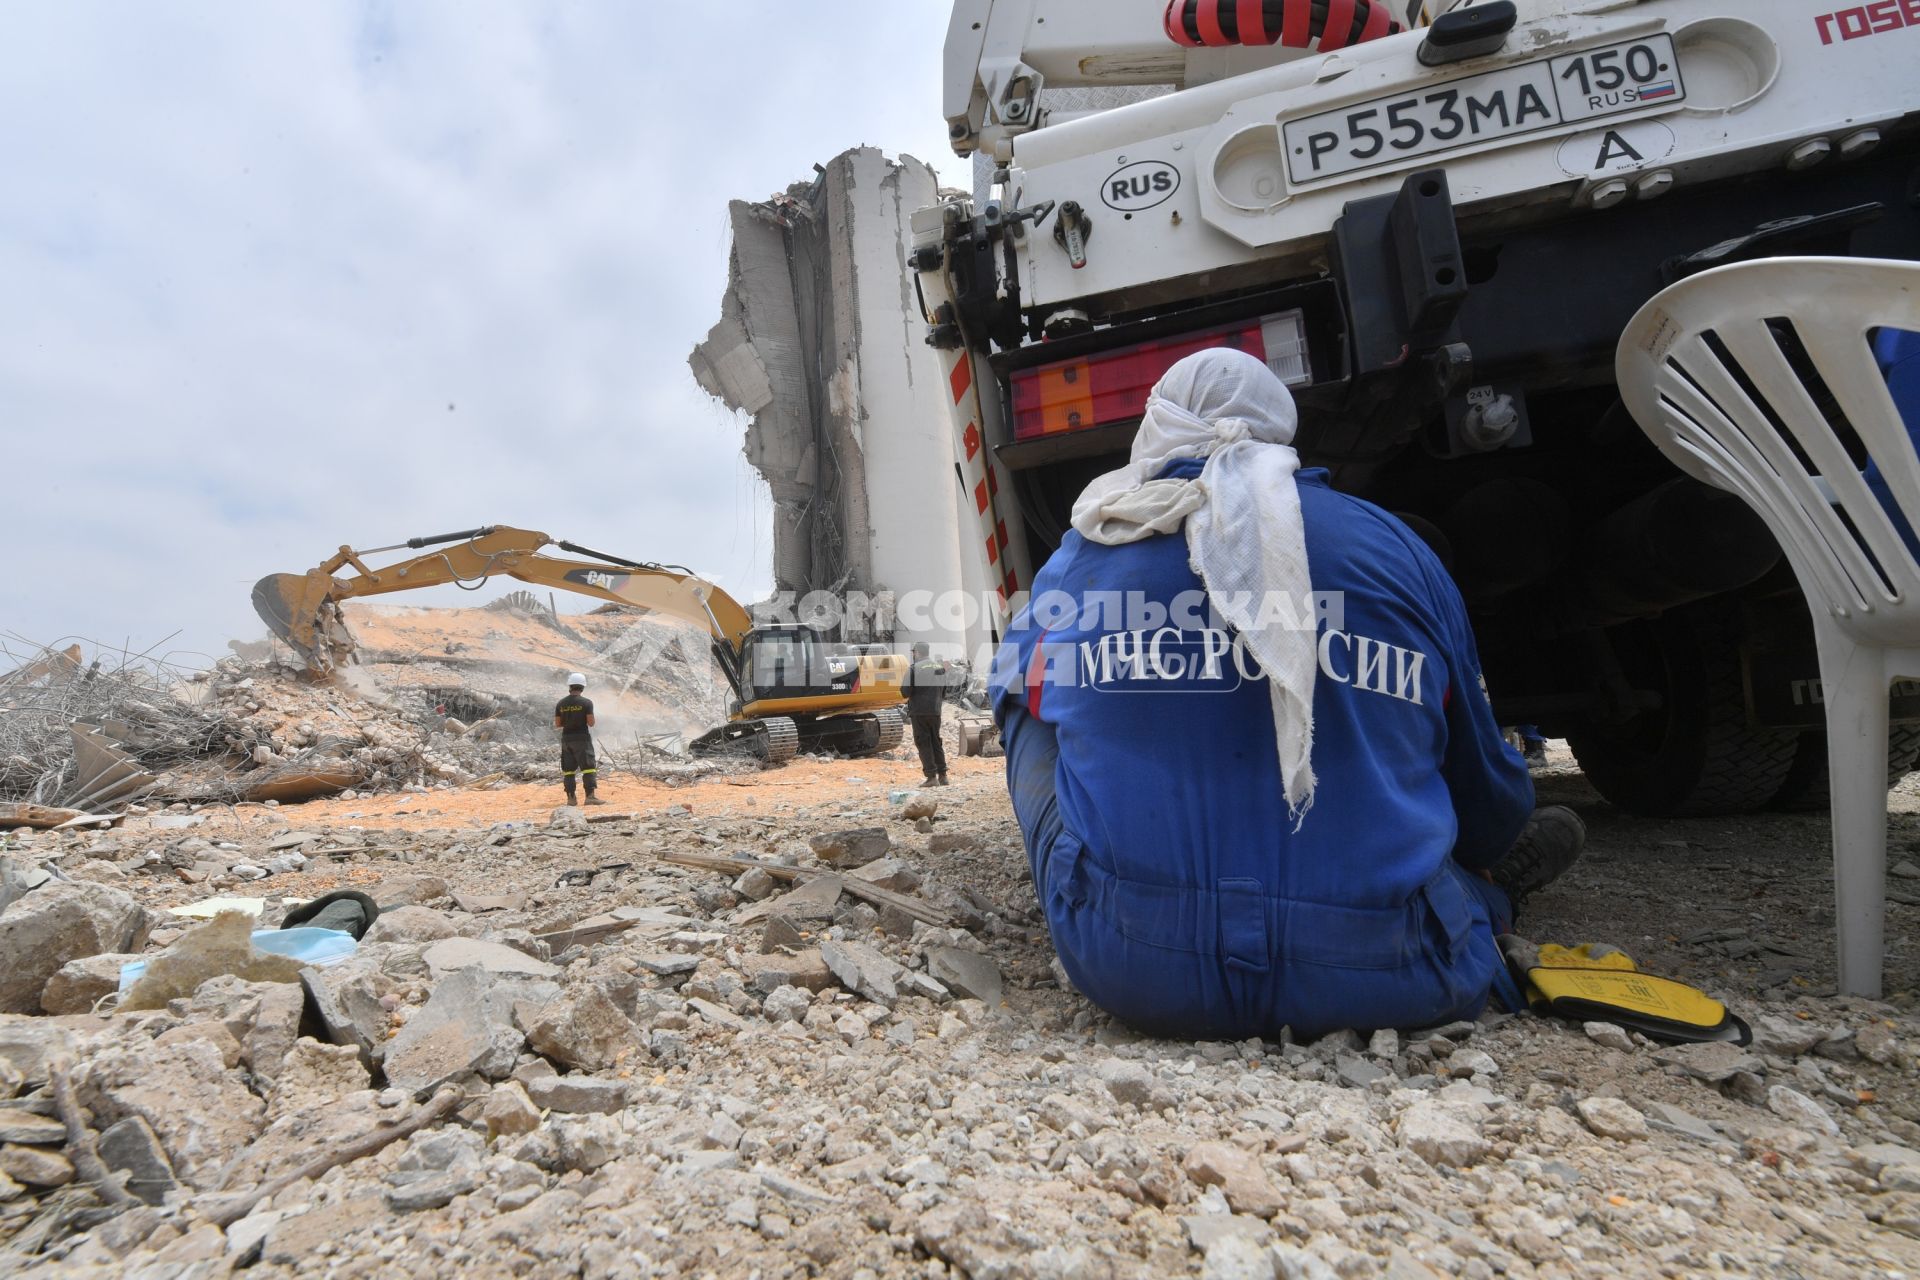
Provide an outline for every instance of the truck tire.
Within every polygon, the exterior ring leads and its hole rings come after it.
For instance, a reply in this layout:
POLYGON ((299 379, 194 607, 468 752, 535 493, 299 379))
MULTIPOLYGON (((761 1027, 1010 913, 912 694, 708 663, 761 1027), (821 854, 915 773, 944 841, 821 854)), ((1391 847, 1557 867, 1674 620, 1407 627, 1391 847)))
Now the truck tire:
POLYGON ((1751 812, 1765 808, 1780 791, 1796 761, 1799 731, 1751 727, 1748 721, 1737 617, 1721 602, 1711 601, 1670 611, 1657 619, 1618 628, 1610 633, 1628 680, 1634 687, 1658 691, 1664 705, 1623 725, 1583 724, 1567 734, 1574 755, 1594 787, 1609 802, 1638 817, 1693 817, 1751 812))
MULTIPOLYGON (((1789 812, 1819 812, 1827 810, 1830 804, 1829 777, 1826 736, 1823 731, 1800 733, 1793 767, 1770 805, 1773 809, 1789 812)), ((1887 784, 1890 790, 1920 765, 1920 725, 1897 724, 1890 727, 1887 784)))

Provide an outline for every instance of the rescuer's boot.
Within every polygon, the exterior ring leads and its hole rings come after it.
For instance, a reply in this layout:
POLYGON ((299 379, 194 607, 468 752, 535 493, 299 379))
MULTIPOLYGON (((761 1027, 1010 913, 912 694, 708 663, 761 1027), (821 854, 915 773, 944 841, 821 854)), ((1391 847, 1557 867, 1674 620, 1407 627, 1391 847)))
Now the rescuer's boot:
POLYGON ((1574 865, 1583 850, 1586 834, 1584 823, 1573 811, 1562 806, 1550 806, 1535 810, 1515 844, 1492 870, 1493 882, 1508 894, 1516 913, 1526 898, 1556 880, 1574 865))

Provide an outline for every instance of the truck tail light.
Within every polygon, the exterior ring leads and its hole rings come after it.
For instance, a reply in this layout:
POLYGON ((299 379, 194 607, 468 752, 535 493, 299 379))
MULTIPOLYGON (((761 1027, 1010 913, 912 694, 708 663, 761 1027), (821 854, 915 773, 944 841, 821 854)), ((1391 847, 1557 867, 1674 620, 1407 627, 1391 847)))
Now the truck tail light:
POLYGON ((1263 360, 1289 387, 1312 382, 1303 312, 1290 311, 1017 371, 1012 375, 1013 437, 1018 441, 1138 420, 1143 415, 1149 393, 1164 373, 1185 356, 1216 347, 1236 348, 1263 360))

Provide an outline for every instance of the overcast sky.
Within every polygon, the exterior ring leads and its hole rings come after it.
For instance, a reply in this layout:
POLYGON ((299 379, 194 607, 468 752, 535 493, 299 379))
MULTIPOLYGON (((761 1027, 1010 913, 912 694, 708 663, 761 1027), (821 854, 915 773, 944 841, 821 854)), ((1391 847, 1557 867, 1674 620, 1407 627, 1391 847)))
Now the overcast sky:
MULTIPOLYGON (((728 260, 727 200, 765 198, 855 144, 917 155, 964 184, 967 171, 945 148, 939 81, 947 5, 934 0, 746 0, 725 6, 644 0, 549 3, 41 3, 0 4, 0 535, 0 632, 153 645, 220 655, 228 638, 260 636, 248 590, 264 573, 308 569, 343 542, 368 547, 485 523, 515 523, 623 554, 687 564, 748 599, 771 584, 768 498, 740 453, 742 424, 696 388, 685 357, 717 318, 728 260)), ((470 603, 450 588, 390 597, 395 603, 470 603)))

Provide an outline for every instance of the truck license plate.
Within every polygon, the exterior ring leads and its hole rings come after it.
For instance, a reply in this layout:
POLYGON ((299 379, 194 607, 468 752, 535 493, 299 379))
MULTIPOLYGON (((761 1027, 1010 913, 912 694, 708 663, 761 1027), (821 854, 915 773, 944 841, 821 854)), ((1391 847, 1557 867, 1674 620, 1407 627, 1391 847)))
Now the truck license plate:
POLYGON ((1292 182, 1302 184, 1502 138, 1512 137, 1605 117, 1662 109, 1684 101, 1686 93, 1670 35, 1657 34, 1628 42, 1493 71, 1286 122, 1282 130, 1292 182))

